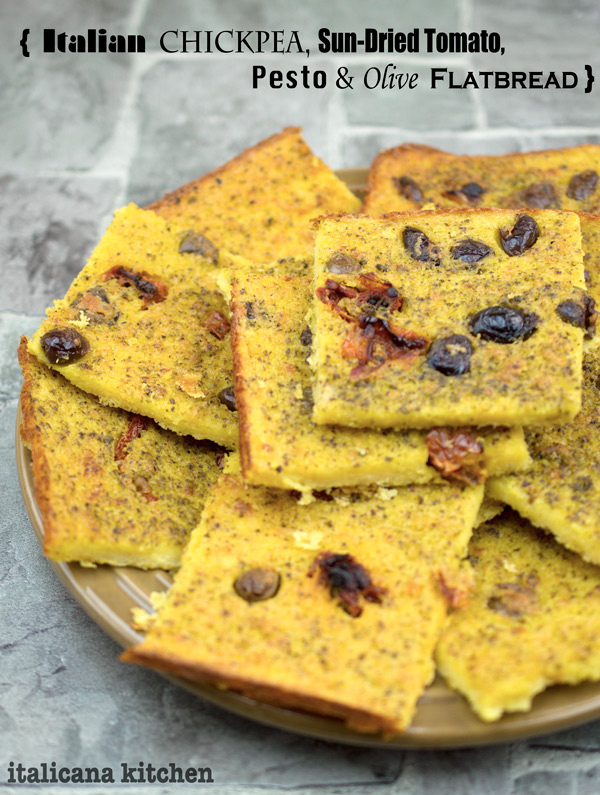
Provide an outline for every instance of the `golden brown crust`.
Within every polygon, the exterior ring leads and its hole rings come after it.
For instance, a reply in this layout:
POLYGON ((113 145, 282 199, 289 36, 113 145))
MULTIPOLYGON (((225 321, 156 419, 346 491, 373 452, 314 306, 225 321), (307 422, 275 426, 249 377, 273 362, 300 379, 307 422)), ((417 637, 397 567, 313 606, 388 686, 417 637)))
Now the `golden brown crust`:
POLYGON ((459 155, 423 145, 409 143, 381 151, 374 160, 368 174, 364 212, 377 216, 391 210, 411 210, 432 203, 440 207, 449 207, 457 203, 514 209, 523 207, 597 212, 600 208, 600 191, 594 187, 586 197, 576 197, 567 189, 570 178, 591 168, 600 171, 600 147, 594 144, 584 144, 572 147, 507 153, 498 155, 459 155), (481 193, 468 197, 461 194, 461 188, 474 181, 482 189, 481 193), (410 178, 411 185, 407 192, 393 185, 401 177, 410 178))
POLYGON ((229 305, 234 307, 231 317, 230 337, 233 361, 234 387, 238 417, 239 437, 239 452, 242 471, 245 477, 251 466, 251 447, 249 442, 250 432, 248 409, 248 401, 245 384, 242 374, 242 358, 240 348, 239 325, 243 310, 242 304, 237 299, 239 287, 235 280, 232 285, 232 299, 229 305))
POLYGON ((18 357, 24 377, 21 393, 21 408, 23 416, 23 426, 25 430, 25 440, 31 446, 32 468, 35 495, 37 504, 41 513, 44 531, 44 550, 46 555, 48 546, 52 544, 54 538, 57 534, 57 530, 50 492, 49 467, 46 454, 45 447, 42 443, 40 430, 36 422, 34 404, 32 395, 33 381, 31 370, 31 362, 33 358, 27 351, 28 341, 26 336, 22 335, 18 350, 18 357))
POLYGON ((245 677, 226 674, 223 670, 198 663, 190 663, 169 651, 161 650, 160 654, 154 654, 138 646, 126 650, 120 657, 121 661, 137 664, 171 673, 198 682, 211 684, 231 690, 246 697, 282 708, 298 710, 343 720, 350 728, 364 732, 382 732, 387 737, 399 732, 397 725, 381 716, 331 700, 316 697, 310 693, 289 690, 245 677))

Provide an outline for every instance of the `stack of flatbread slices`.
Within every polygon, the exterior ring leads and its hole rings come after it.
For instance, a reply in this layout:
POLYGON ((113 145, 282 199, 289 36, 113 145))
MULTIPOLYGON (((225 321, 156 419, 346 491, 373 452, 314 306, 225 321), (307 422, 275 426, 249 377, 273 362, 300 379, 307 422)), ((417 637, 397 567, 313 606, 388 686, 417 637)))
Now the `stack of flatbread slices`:
POLYGON ((600 241, 600 146, 496 157, 460 157, 410 144, 380 154, 372 166, 364 205, 306 145, 297 128, 288 128, 147 208, 123 207, 63 299, 57 300, 32 340, 21 340, 23 439, 32 451, 36 496, 44 518, 45 553, 54 560, 176 570, 176 578, 141 643, 125 652, 123 659, 214 684, 262 701, 340 719, 353 729, 392 736, 409 728, 420 696, 438 670, 486 722, 531 706, 532 697, 549 684, 600 680, 600 410, 600 358, 595 337, 600 241))

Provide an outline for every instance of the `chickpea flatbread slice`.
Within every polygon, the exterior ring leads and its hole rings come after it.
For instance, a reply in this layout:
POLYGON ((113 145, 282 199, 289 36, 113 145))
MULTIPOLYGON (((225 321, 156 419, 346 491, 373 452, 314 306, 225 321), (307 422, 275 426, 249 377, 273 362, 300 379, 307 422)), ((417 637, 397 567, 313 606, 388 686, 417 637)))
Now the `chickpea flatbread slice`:
POLYGON ((92 396, 76 388, 58 373, 47 368, 27 352, 27 339, 23 337, 18 351, 24 377, 21 399, 23 415, 22 438, 31 450, 36 499, 43 517, 45 555, 56 561, 78 561, 85 565, 97 564, 172 569, 178 566, 190 533, 199 520, 209 489, 221 473, 217 462, 224 452, 215 445, 180 436, 160 428, 150 420, 102 405, 92 396))
POLYGON ((304 507, 292 493, 246 485, 239 474, 226 473, 215 486, 185 554, 178 576, 144 641, 124 653, 123 659, 212 683, 273 704, 340 718, 353 728, 390 735, 404 730, 410 724, 419 695, 434 675, 432 652, 447 611, 443 583, 456 581, 482 496, 482 487, 432 486, 406 487, 389 501, 362 493, 347 502, 318 500, 304 507))
POLYGON ((258 263, 310 252, 313 244, 313 232, 310 226, 311 219, 328 212, 356 212, 362 203, 324 162, 314 155, 301 136, 299 128, 289 127, 246 150, 229 162, 199 179, 175 190, 149 206, 167 220, 197 231, 215 244, 258 263))
POLYGON ((529 457, 521 429, 440 429, 434 434, 412 430, 380 432, 373 430, 317 425, 312 421, 312 375, 309 363, 312 335, 307 319, 311 306, 312 280, 306 271, 312 268, 312 257, 279 263, 268 269, 239 271, 233 284, 231 336, 234 360, 235 391, 240 422, 240 453, 245 478, 253 484, 300 490, 373 484, 391 486, 444 481, 436 466, 445 471, 435 456, 435 436, 444 433, 445 452, 453 465, 445 476, 465 482, 483 481, 487 474, 517 471, 528 468, 529 457), (470 438, 472 449, 459 444, 470 438))
POLYGON ((534 524, 551 532, 558 541, 590 562, 600 565, 600 349, 596 347, 585 352, 583 366, 583 402, 581 411, 571 423, 558 426, 534 426, 524 429, 533 460, 531 468, 522 476, 507 475, 489 480, 487 486, 489 495, 505 502, 534 524))
POLYGON ((439 207, 482 207, 556 209, 600 213, 600 146, 591 144, 561 149, 493 155, 456 155, 422 145, 409 143, 380 152, 370 168, 364 211, 372 216, 394 211, 417 210, 425 204, 435 203, 439 207))
POLYGON ((481 209, 395 214, 379 219, 362 216, 332 216, 321 220, 317 235, 315 261, 315 381, 313 418, 317 423, 384 428, 478 425, 518 425, 572 420, 581 405, 581 366, 584 335, 593 333, 595 310, 585 288, 579 218, 576 213, 534 210, 522 213, 506 210, 481 209), (579 310, 575 321, 571 309, 579 310))
POLYGON ((73 384, 99 397, 102 402, 151 418, 164 427, 179 433, 233 447, 237 444, 237 416, 224 403, 222 391, 233 387, 232 362, 225 303, 210 274, 216 265, 228 266, 236 258, 222 251, 207 255, 201 241, 150 211, 131 205, 116 212, 115 218, 80 274, 75 278, 64 299, 56 301, 29 347, 41 362, 60 371, 73 384))
POLYGON ((530 709, 533 697, 550 685, 600 681, 600 569, 582 560, 513 512, 505 512, 502 516, 476 530, 469 546, 469 556, 474 572, 475 586, 467 604, 451 614, 435 651, 438 669, 450 685, 465 695, 478 715, 485 721, 497 720, 504 712, 525 711, 530 709))

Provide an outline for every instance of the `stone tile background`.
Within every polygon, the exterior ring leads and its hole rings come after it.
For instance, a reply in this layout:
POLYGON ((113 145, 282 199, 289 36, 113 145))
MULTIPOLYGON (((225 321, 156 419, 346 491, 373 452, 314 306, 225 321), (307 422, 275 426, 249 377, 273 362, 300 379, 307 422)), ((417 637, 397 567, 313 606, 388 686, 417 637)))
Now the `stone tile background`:
MULTIPOLYGON (((302 125, 310 145, 335 168, 365 166, 381 148, 412 139, 454 151, 496 153, 600 140, 599 92, 430 90, 423 81, 415 91, 367 90, 359 84, 366 69, 393 63, 399 72, 426 71, 444 65, 462 76, 471 69, 549 69, 582 71, 585 62, 598 69, 600 7, 596 0, 403 0, 344 0, 289 2, 282 0, 55 0, 50 5, 31 0, 3 0, 0 11, 0 258, 3 288, 0 295, 0 467, 2 488, 0 586, 0 791, 18 791, 6 784, 8 761, 104 766, 141 760, 212 766, 219 794, 273 792, 371 794, 488 793, 492 795, 591 795, 600 789, 600 722, 533 740, 482 749, 414 752, 351 748, 295 736, 251 723, 186 694, 154 674, 118 664, 116 646, 65 592, 41 554, 22 504, 14 462, 14 429, 20 377, 14 354, 20 333, 32 333, 47 305, 64 290, 85 259, 116 207, 129 200, 143 203, 221 163, 263 137, 290 123, 302 125), (324 25, 334 30, 380 29, 495 30, 501 32, 507 55, 317 55, 316 31, 324 25), (157 46, 161 32, 171 29, 297 29, 312 56, 166 54, 157 46), (117 32, 143 32, 149 51, 136 55, 51 55, 40 52, 43 27, 79 32, 94 26, 117 32), (345 64, 358 76, 354 91, 325 90, 251 90, 250 75, 254 62, 278 69, 321 68, 332 74, 345 64), (22 58, 18 43, 24 27, 30 27, 31 58, 22 58)), ((140 795, 169 788, 128 785, 127 791, 140 795)), ((63 793, 66 788, 33 786, 28 792, 63 793)), ((176 792, 197 791, 179 784, 176 792)))

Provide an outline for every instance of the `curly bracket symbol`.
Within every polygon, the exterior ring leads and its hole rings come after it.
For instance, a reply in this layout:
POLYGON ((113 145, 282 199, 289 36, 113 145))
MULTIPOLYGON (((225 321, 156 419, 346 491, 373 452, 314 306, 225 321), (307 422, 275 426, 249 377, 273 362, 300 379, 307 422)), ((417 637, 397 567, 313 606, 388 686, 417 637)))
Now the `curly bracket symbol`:
POLYGON ((587 84, 584 93, 590 93, 592 90, 592 85, 595 80, 592 69, 591 65, 585 65, 587 76, 587 84))
POLYGON ((24 29, 22 33, 22 37, 20 41, 23 57, 29 57, 30 55, 27 45, 27 39, 31 29, 24 29))

